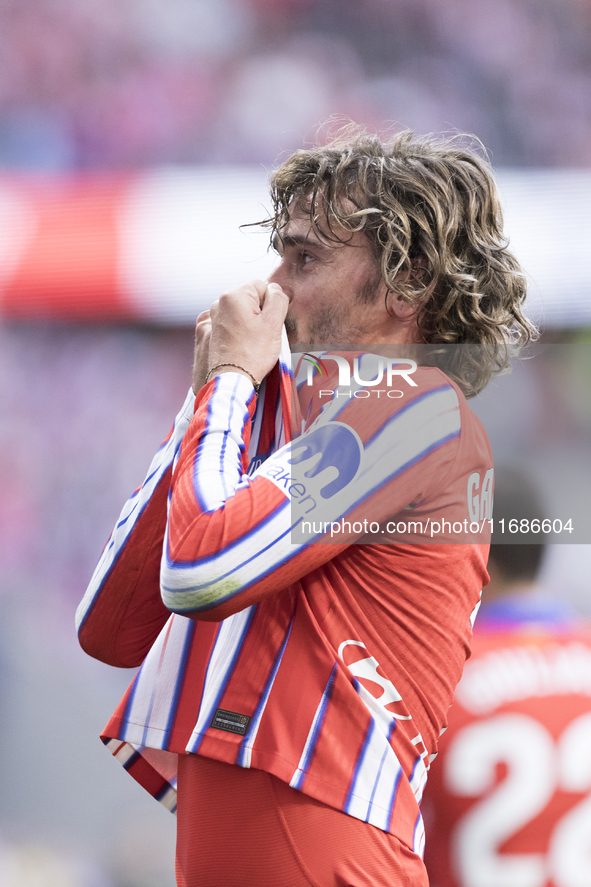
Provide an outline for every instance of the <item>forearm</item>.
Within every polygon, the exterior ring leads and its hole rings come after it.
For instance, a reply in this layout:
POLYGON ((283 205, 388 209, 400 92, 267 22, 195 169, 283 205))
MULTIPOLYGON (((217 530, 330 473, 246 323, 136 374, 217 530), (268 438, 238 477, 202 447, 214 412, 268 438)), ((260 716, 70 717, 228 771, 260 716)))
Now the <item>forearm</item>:
POLYGON ((173 463, 193 414, 194 395, 190 392, 175 422, 172 430, 153 460, 144 483, 126 502, 77 611, 76 622, 80 643, 87 653, 110 664, 123 667, 133 667, 140 663, 170 614, 162 603, 159 590, 159 573, 166 522, 167 502, 173 463))

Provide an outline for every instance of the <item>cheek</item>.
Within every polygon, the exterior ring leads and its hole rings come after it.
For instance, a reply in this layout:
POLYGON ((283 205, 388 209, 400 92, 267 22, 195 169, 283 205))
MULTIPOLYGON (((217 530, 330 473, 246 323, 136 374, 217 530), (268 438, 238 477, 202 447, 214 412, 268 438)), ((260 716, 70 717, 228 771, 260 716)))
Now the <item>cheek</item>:
POLYGON ((291 295, 291 299, 289 309, 289 313, 295 317, 301 317, 307 315, 314 310, 314 307, 318 300, 317 296, 312 288, 302 286, 298 287, 294 287, 291 295))
POLYGON ((330 300, 331 296, 330 283, 309 279, 306 283, 301 286, 298 291, 298 301, 300 305, 305 305, 307 309, 312 309, 330 300))

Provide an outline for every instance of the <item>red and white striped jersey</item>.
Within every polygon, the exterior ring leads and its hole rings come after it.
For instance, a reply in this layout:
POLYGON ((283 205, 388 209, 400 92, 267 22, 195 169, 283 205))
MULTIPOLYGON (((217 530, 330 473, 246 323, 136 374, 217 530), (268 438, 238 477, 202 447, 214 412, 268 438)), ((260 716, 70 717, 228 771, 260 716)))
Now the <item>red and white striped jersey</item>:
POLYGON ((548 606, 545 618, 539 603, 532 601, 530 606, 518 600, 513 623, 487 620, 474 633, 473 654, 459 683, 449 719, 449 729, 441 739, 440 754, 431 772, 425 799, 425 818, 427 822, 427 847, 426 860, 431 887, 580 887, 591 882, 591 627, 568 623, 548 606))
POLYGON ((291 388, 287 360, 268 378, 258 404, 250 380, 237 373, 223 373, 186 402, 140 489, 125 506, 78 612, 80 641, 88 652, 116 666, 142 665, 102 736, 121 763, 157 798, 174 810, 176 754, 197 753, 236 765, 263 769, 323 802, 396 835, 410 849, 422 854, 423 829, 419 806, 429 764, 469 648, 472 615, 486 579, 487 544, 429 544, 428 519, 472 520, 475 488, 482 490, 479 516, 489 519, 491 458, 487 437, 459 390, 439 370, 420 367, 400 396, 358 397, 380 358, 349 354, 346 360, 358 360, 348 392, 329 373, 307 385, 304 365, 300 388, 291 388), (291 406, 299 436, 289 443, 291 406))

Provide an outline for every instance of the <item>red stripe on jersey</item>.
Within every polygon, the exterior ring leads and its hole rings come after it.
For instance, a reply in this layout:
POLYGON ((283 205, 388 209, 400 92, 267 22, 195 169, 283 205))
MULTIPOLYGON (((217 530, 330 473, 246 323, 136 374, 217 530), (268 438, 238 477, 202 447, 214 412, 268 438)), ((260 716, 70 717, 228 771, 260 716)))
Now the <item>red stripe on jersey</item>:
POLYGON ((190 476, 188 474, 176 485, 178 508, 169 524, 169 559, 182 564, 183 561, 191 563, 216 555, 236 542, 266 520, 280 507, 285 504, 285 497, 275 485, 263 478, 257 480, 256 497, 250 487, 241 489, 234 495, 232 503, 232 520, 230 524, 223 509, 210 513, 202 512, 195 495, 190 476), (203 522, 203 530, 197 552, 194 536, 191 532, 193 525, 199 517, 203 522))
MULTIPOLYGON (((292 713, 288 719, 277 718, 276 714, 262 718, 257 737, 256 750, 253 755, 260 767, 263 761, 272 762, 272 772, 289 783, 294 775, 295 768, 294 763, 286 761, 285 749, 291 747, 299 759, 304 749, 311 725, 334 666, 335 656, 328 645, 323 645, 318 633, 317 623, 304 596, 297 593, 296 616, 285 653, 275 679, 268 709, 275 712, 279 705, 292 713), (311 638, 315 641, 312 647, 311 638), (312 668, 308 663, 312 660, 312 668)), ((293 596, 299 589, 295 584, 281 592, 281 597, 293 596)))
POLYGON ((219 743, 225 744, 223 760, 249 767, 249 755, 243 746, 259 739, 257 731, 259 710, 269 689, 270 680, 291 624, 294 608, 294 596, 284 594, 263 602, 257 606, 228 681, 215 707, 240 715, 244 715, 251 719, 246 734, 230 732, 208 725, 199 746, 199 753, 217 758, 219 743), (233 753, 228 750, 231 745, 233 753))
MULTIPOLYGON (((257 607, 247 635, 243 643, 235 666, 223 696, 220 701, 219 707, 229 710, 256 716, 272 672, 286 638, 293 617, 295 605, 295 594, 286 592, 263 601, 257 607)), ((218 737, 220 731, 214 730, 218 737)))
POLYGON ((258 447, 258 452, 262 454, 268 454, 273 447, 275 440, 275 427, 277 400, 279 393, 279 387, 280 381, 278 372, 271 372, 266 379, 266 385, 264 411, 258 447))
POLYGON ((151 764, 139 754, 132 759, 130 764, 125 766, 126 771, 149 792, 152 796, 156 797, 165 792, 168 787, 168 783, 151 765, 151 764))
MULTIPOLYGON (((218 623, 195 622, 195 632, 180 685, 177 691, 178 699, 174 715, 168 747, 173 752, 184 753, 197 720, 202 692, 209 661, 219 627, 218 623)), ((186 618, 177 616, 174 618, 186 618)))
POLYGON ((348 792, 335 792, 336 784, 341 787, 350 785, 351 775, 363 745, 371 719, 369 714, 363 706, 358 704, 357 694, 351 682, 351 676, 338 666, 335 676, 330 698, 305 777, 302 782, 302 789, 321 801, 331 796, 339 807, 344 807, 348 792), (341 754, 338 761, 335 761, 334 749, 342 745, 344 737, 348 737, 346 754, 341 754), (351 737, 355 737, 355 742, 351 742, 351 737))

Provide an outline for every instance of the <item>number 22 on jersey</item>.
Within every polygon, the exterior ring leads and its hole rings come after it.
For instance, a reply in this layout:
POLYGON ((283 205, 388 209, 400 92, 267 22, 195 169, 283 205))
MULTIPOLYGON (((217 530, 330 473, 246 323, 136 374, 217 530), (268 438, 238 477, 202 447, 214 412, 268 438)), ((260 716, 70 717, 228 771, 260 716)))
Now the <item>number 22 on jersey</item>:
POLYGON ((460 887, 591 887, 591 712, 572 719, 555 740, 547 728, 528 714, 504 713, 468 725, 459 730, 450 743, 445 756, 443 778, 447 790, 452 796, 477 799, 456 823, 451 839, 452 866, 460 887), (545 811, 558 792, 576 794, 575 802, 563 809, 553 823, 545 852, 535 851, 510 852, 511 839, 545 811), (506 776, 498 781, 499 766, 506 768, 506 776))

